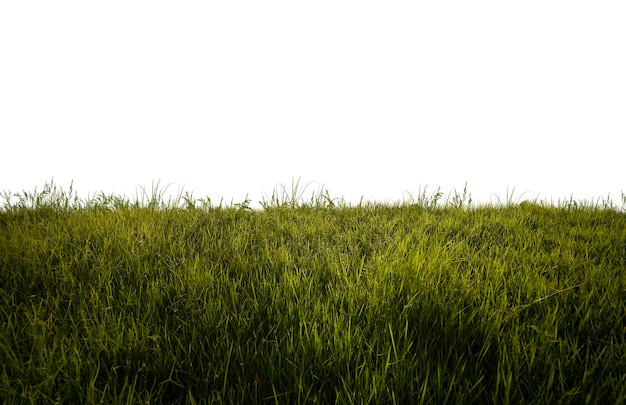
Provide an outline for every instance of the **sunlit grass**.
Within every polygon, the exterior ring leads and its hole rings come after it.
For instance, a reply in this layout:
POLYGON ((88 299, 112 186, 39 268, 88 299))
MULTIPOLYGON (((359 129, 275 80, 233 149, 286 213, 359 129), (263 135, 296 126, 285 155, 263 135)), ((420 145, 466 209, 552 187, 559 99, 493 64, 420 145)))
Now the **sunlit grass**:
POLYGON ((261 202, 262 209, 251 209, 251 202, 217 206, 188 194, 166 201, 157 185, 133 201, 117 196, 100 194, 84 201, 50 183, 41 192, 5 193, 0 218, 0 400, 5 403, 444 403, 620 403, 626 401, 626 213, 607 199, 594 202, 565 201, 555 207, 539 201, 521 202, 511 195, 497 205, 473 206, 468 190, 445 197, 438 189, 429 194, 425 189, 397 204, 362 203, 352 206, 319 189, 306 199, 306 186, 294 181, 290 190, 283 186, 261 202))

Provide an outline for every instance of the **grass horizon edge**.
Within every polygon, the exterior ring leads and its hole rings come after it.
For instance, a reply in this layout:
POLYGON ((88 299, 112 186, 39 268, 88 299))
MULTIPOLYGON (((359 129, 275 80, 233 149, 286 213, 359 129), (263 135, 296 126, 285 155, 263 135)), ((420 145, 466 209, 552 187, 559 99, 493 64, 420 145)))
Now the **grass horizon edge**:
POLYGON ((394 201, 369 201, 362 198, 356 204, 347 202, 341 197, 331 197, 330 193, 323 182, 307 197, 305 193, 313 181, 301 185, 301 178, 291 180, 291 187, 279 182, 270 195, 263 195, 256 208, 246 195, 243 201, 226 203, 222 198, 216 205, 209 196, 197 198, 189 191, 179 188, 177 194, 165 196, 171 184, 161 187, 160 180, 152 182, 149 192, 145 186, 137 186, 137 194, 132 198, 122 195, 101 191, 85 198, 80 198, 71 181, 67 191, 56 184, 54 178, 45 182, 41 190, 14 192, 7 190, 0 191, 0 212, 18 209, 52 208, 58 210, 109 208, 110 209, 146 207, 156 209, 193 209, 228 208, 253 209, 310 207, 315 208, 357 207, 365 205, 394 206, 420 206, 424 208, 456 208, 477 209, 491 207, 505 207, 522 204, 532 204, 540 206, 568 209, 584 208, 589 209, 606 209, 626 212, 626 193, 622 190, 620 199, 616 200, 609 194, 605 197, 595 197, 588 199, 575 199, 572 194, 569 199, 548 200, 537 197, 529 199, 524 198, 525 192, 515 196, 515 187, 506 190, 505 196, 501 199, 499 194, 492 194, 491 202, 473 200, 466 183, 461 191, 454 189, 445 194, 440 187, 429 192, 427 185, 419 187, 417 193, 404 191, 402 199, 394 201))

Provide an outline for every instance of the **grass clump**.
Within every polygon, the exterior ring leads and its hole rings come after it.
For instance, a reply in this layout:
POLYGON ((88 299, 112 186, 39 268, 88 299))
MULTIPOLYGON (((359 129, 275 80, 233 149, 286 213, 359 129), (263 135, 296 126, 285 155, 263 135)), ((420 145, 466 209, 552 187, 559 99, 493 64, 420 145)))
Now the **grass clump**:
POLYGON ((626 398, 626 214, 611 206, 600 207, 582 203, 553 206, 537 203, 512 203, 471 208, 466 190, 441 205, 442 194, 420 194, 417 201, 350 206, 320 191, 304 203, 296 182, 291 194, 283 188, 264 201, 262 210, 250 210, 250 202, 217 207, 188 195, 168 204, 151 197, 131 202, 119 197, 101 195, 85 202, 48 184, 41 194, 5 195, 0 221, 0 402, 7 403, 602 403, 624 403, 626 398))

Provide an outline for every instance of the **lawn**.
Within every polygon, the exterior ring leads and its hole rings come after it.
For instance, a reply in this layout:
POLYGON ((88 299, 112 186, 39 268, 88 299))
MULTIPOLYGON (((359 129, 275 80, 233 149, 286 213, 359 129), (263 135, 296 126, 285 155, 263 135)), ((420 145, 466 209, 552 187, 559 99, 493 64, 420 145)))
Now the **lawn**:
POLYGON ((306 200, 300 191, 279 189, 256 210, 248 202, 225 205, 187 195, 165 202, 159 192, 133 201, 104 193, 85 201, 48 183, 41 192, 5 193, 0 218, 0 403, 373 403, 444 403, 483 404, 626 403, 626 211, 606 201, 601 204, 570 201, 557 204, 510 201, 489 205, 474 205, 465 191, 444 200, 439 192, 398 203, 346 204, 321 191, 306 200))

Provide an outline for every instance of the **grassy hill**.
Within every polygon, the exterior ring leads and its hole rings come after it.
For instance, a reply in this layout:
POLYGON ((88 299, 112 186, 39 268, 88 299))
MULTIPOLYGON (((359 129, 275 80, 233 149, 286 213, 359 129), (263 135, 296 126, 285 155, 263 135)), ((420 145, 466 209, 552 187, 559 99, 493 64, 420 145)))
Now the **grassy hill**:
POLYGON ((518 203, 508 202, 495 206, 470 206, 464 193, 439 204, 440 193, 408 203, 346 205, 320 192, 305 203, 299 194, 275 194, 256 211, 248 203, 212 206, 209 200, 196 200, 188 195, 166 205, 156 193, 143 202, 102 195, 85 202, 48 184, 41 193, 6 194, 0 215, 0 403, 442 403, 625 403, 626 399, 626 212, 611 205, 518 203))

